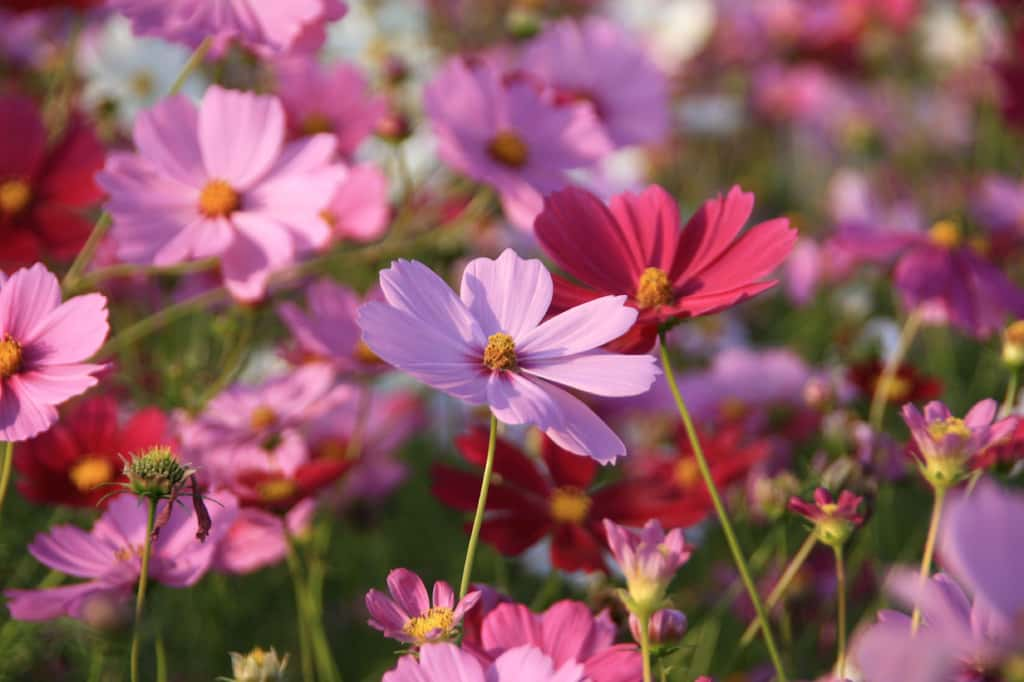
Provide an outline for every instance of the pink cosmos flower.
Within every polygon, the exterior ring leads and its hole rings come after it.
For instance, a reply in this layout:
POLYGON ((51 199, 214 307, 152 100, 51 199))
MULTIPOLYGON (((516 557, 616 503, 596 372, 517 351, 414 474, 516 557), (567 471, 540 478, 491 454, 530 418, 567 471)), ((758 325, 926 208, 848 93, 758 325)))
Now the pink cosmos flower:
POLYGON ((444 640, 450 638, 466 612, 474 606, 480 597, 479 591, 471 591, 456 604, 455 595, 451 587, 444 581, 435 582, 433 590, 433 604, 421 577, 406 569, 400 568, 391 571, 386 579, 390 597, 375 589, 368 590, 365 600, 367 609, 371 615, 370 626, 381 631, 387 637, 419 646, 444 640))
POLYGON ((98 350, 106 338, 109 329, 105 297, 96 293, 77 297, 62 303, 59 281, 41 263, 19 270, 8 278, 0 271, 0 441, 14 442, 28 439, 47 429, 58 420, 56 406, 96 384, 95 375, 103 366, 83 362, 98 350))
POLYGON ((358 242, 372 242, 383 236, 387 229, 390 216, 387 179, 384 173, 374 165, 368 163, 347 167, 347 172, 337 190, 322 212, 321 217, 326 221, 332 232, 332 241, 352 240, 358 242))
POLYGON ((256 507, 245 507, 239 509, 233 521, 218 544, 213 563, 214 568, 230 573, 245 574, 278 564, 287 556, 289 537, 303 535, 310 526, 316 506, 314 499, 307 499, 295 505, 284 517, 256 507))
POLYGON ((582 666, 569 662, 556 669, 552 660, 537 648, 529 646, 518 647, 504 653, 489 665, 482 664, 476 656, 448 642, 423 646, 418 658, 410 655, 401 658, 396 668, 383 676, 382 682, 528 682, 585 682, 582 666))
POLYGON ((857 511, 864 499, 846 490, 841 492, 837 501, 825 487, 818 487, 814 493, 814 503, 809 503, 796 496, 789 498, 788 509, 815 523, 814 530, 819 540, 831 546, 842 546, 854 529, 863 523, 864 517, 857 511))
POLYGON ((333 135, 317 135, 285 145, 285 113, 278 98, 228 90, 215 86, 208 89, 198 110, 184 95, 166 99, 137 118, 133 135, 138 153, 112 153, 97 181, 110 193, 109 209, 114 219, 113 233, 123 260, 165 266, 200 258, 219 257, 225 285, 234 297, 245 302, 263 297, 270 274, 294 261, 303 253, 326 245, 332 232, 321 215, 344 178, 345 168, 334 161, 336 143, 333 135))
POLYGON ((500 604, 484 618, 481 633, 481 651, 489 660, 496 660, 507 652, 523 646, 533 646, 549 656, 557 668, 573 662, 583 664, 586 679, 592 682, 635 682, 640 679, 642 662, 638 648, 632 644, 613 644, 617 628, 606 610, 595 617, 584 603, 563 599, 550 607, 542 614, 534 614, 524 605, 512 603, 500 604))
POLYGON ((578 22, 568 19, 548 24, 544 31, 526 46, 522 59, 522 68, 541 77, 555 89, 557 102, 582 102, 590 105, 613 143, 618 146, 658 142, 664 139, 669 130, 669 104, 666 78, 637 42, 613 21, 596 16, 589 16, 578 22))
MULTIPOLYGON (((40 562, 53 569, 72 576, 86 578, 86 582, 40 590, 5 590, 11 617, 20 620, 45 620, 62 616, 83 617, 93 599, 129 599, 139 578, 142 548, 147 530, 147 508, 132 495, 118 495, 89 532, 70 525, 55 526, 49 532, 37 535, 27 550, 40 562)), ((217 545, 236 514, 236 502, 232 496, 219 492, 215 498, 218 503, 210 506, 212 528, 205 542, 196 539, 196 525, 190 508, 176 505, 154 544, 149 564, 149 579, 171 587, 186 587, 196 584, 210 567, 217 545)))
POLYGON ((432 386, 472 405, 488 405, 497 419, 508 424, 535 424, 564 449, 608 463, 625 454, 624 443, 592 410, 555 383, 597 395, 614 396, 636 395, 647 391, 659 373, 651 356, 626 356, 600 350, 600 346, 621 335, 636 320, 636 311, 624 305, 625 296, 601 297, 542 322, 548 310, 552 293, 552 278, 539 260, 524 260, 509 248, 496 260, 478 258, 469 263, 464 272, 458 298, 441 278, 420 262, 400 260, 381 273, 380 281, 386 302, 370 302, 360 308, 358 321, 368 346, 381 358, 432 386))
POLYGON ((604 525, 609 548, 626 578, 629 597, 641 610, 650 613, 649 608, 657 608, 663 600, 665 591, 678 570, 691 556, 693 546, 687 545, 683 531, 677 528, 666 534, 657 520, 649 520, 639 533, 623 527, 605 518, 604 525))
POLYGON ((323 67, 312 57, 303 56, 284 60, 275 65, 274 71, 277 77, 277 91, 286 111, 289 129, 298 136, 332 132, 338 140, 338 153, 350 158, 361 143, 375 128, 378 122, 389 109, 384 97, 371 94, 368 82, 359 68, 346 62, 323 67))
POLYGON ((581 103, 556 103, 553 95, 527 76, 504 76, 494 63, 484 60, 469 61, 455 57, 446 63, 425 91, 425 107, 439 141, 439 154, 446 163, 476 180, 493 186, 499 193, 506 216, 518 226, 529 229, 543 204, 542 195, 569 184, 564 171, 592 164, 610 150, 610 144, 591 106, 581 103))
POLYGON ((325 23, 342 18, 347 8, 340 0, 211 0, 109 0, 108 6, 131 19, 133 31, 138 35, 154 36, 195 47, 207 37, 213 37, 213 54, 221 54, 232 40, 237 40, 245 46, 264 55, 280 54, 295 50, 312 53, 323 44, 325 23))
POLYGON ((774 286, 775 280, 763 280, 787 257, 795 241, 796 232, 783 217, 764 222, 738 236, 753 210, 754 196, 734 186, 726 196, 708 200, 680 231, 678 203, 663 189, 653 184, 640 194, 623 193, 613 198, 608 206, 591 193, 573 186, 545 197, 543 212, 536 218, 535 233, 546 253, 580 284, 557 276, 553 310, 559 312, 606 294, 625 294, 629 305, 640 311, 637 323, 614 347, 625 352, 646 352, 653 346, 659 327, 682 318, 715 313, 774 286))

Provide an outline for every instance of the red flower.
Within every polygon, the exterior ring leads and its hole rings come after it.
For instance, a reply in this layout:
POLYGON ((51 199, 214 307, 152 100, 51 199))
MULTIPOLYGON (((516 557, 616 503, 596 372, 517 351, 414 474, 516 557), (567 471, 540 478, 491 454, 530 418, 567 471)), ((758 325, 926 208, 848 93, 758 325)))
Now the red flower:
POLYGON ((101 4, 102 0, 5 0, 4 7, 15 11, 31 11, 45 9, 70 8, 82 10, 97 6, 101 4))
MULTIPOLYGON (((551 561, 554 566, 565 571, 605 571, 603 553, 605 542, 601 520, 608 518, 622 525, 641 526, 650 518, 659 518, 659 505, 651 503, 645 486, 624 481, 601 486, 595 485, 598 464, 591 458, 579 456, 560 448, 547 438, 543 440, 542 455, 546 470, 540 468, 515 446, 499 438, 495 455, 494 472, 480 538, 505 555, 518 555, 547 535, 551 535, 551 561)), ((433 492, 441 502, 458 510, 475 511, 481 475, 438 464, 432 468, 433 492)), ((456 440, 457 447, 466 460, 482 469, 486 458, 488 435, 483 429, 476 429, 456 440)))
MULTIPOLYGON (((688 527, 700 522, 714 509, 703 481, 697 462, 684 430, 680 428, 678 434, 678 451, 671 458, 660 454, 650 454, 633 459, 631 476, 662 496, 663 509, 661 517, 666 527, 688 527)), ((766 439, 747 440, 742 422, 734 422, 718 428, 714 433, 699 431, 698 435, 713 478, 718 488, 722 490, 746 476, 750 469, 771 452, 772 444, 766 439)))
POLYGON ((73 117, 63 135, 51 148, 47 149, 47 134, 35 102, 22 96, 0 97, 0 126, 4 131, 0 145, 0 245, 0 269, 12 269, 41 260, 45 257, 70 258, 82 247, 92 228, 92 221, 81 215, 81 210, 97 204, 103 193, 93 181, 93 176, 104 164, 104 150, 92 131, 83 121, 73 117))
MULTIPOLYGON (((883 392, 886 400, 891 403, 922 402, 939 398, 942 394, 942 384, 934 378, 921 373, 909 364, 901 364, 883 392)), ((861 394, 870 399, 874 394, 883 371, 883 364, 877 359, 851 366, 847 372, 848 380, 860 389, 861 394)))
POLYGON ((761 223, 736 238, 752 212, 754 197, 734 186, 727 195, 706 201, 681 232, 678 205, 660 186, 650 186, 640 195, 625 193, 614 197, 608 207, 590 192, 572 187, 547 196, 534 228, 542 247, 558 265, 582 284, 576 284, 556 275, 551 312, 556 313, 603 295, 628 295, 628 304, 640 310, 638 321, 630 331, 611 345, 617 351, 646 352, 653 346, 659 326, 685 318, 717 312, 773 286, 776 280, 763 280, 789 253, 797 236, 784 217, 761 223))
POLYGON ((20 474, 17 486, 22 495, 35 502, 63 504, 72 506, 93 507, 112 489, 104 483, 126 480, 121 476, 122 457, 158 445, 173 446, 173 439, 168 437, 167 418, 158 408, 148 408, 138 411, 121 427, 119 423, 117 402, 113 398, 101 396, 86 399, 64 414, 64 418, 48 431, 15 447, 13 464, 20 474))

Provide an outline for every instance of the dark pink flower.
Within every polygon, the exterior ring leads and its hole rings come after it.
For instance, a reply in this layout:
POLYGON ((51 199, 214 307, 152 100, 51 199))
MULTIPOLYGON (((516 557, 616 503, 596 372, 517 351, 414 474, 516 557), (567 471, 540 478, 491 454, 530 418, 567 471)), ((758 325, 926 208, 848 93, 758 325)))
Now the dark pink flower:
POLYGON ((505 652, 492 663, 481 662, 474 654, 449 643, 441 643, 422 646, 418 656, 407 655, 400 659, 396 668, 383 676, 381 682, 586 682, 589 678, 584 677, 582 666, 571 662, 566 663, 556 669, 551 657, 533 646, 522 646, 505 652))
POLYGON ((436 581, 433 590, 433 603, 421 578, 407 569, 399 568, 391 571, 387 578, 389 596, 373 588, 366 595, 366 606, 371 616, 369 624, 387 637, 418 646, 445 640, 453 636, 465 613, 475 605, 480 596, 479 592, 471 591, 456 604, 454 592, 445 581, 436 581))
POLYGON ((855 527, 862 525, 864 518, 857 511, 864 499, 846 490, 841 492, 838 501, 834 499, 827 489, 820 487, 814 491, 814 503, 809 503, 798 497, 792 497, 788 504, 790 510, 803 516, 814 523, 816 536, 824 543, 835 546, 843 544, 855 527))
POLYGON ((682 530, 677 528, 666 534, 657 520, 648 521, 639 533, 623 527, 605 518, 604 523, 608 546, 626 579, 628 595, 627 604, 631 612, 652 613, 664 600, 666 589, 682 565, 688 561, 692 553, 692 546, 687 544, 682 530))

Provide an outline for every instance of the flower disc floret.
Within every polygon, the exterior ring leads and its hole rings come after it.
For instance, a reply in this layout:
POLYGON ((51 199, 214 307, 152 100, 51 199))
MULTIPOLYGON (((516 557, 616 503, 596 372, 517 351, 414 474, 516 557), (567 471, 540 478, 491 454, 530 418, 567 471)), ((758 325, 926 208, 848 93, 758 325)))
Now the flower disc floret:
POLYGON ((483 364, 488 368, 495 371, 516 369, 517 361, 515 349, 515 342, 511 336, 502 332, 498 332, 489 336, 483 355, 483 364))
POLYGON ((123 472, 128 479, 128 487, 136 495, 151 497, 166 497, 183 485, 188 477, 196 471, 187 465, 183 465, 169 448, 157 447, 133 457, 126 463, 123 472))
POLYGON ((661 269, 654 267, 649 267, 644 270, 639 279, 636 298, 639 305, 643 310, 672 303, 674 299, 671 283, 666 273, 661 269))
POLYGON ((496 161, 512 168, 521 168, 527 164, 529 156, 529 150, 525 141, 516 132, 509 130, 501 130, 489 141, 487 148, 488 154, 496 161))
POLYGON ((16 374, 22 369, 23 359, 23 350, 21 344, 9 335, 5 335, 0 342, 0 379, 6 379, 16 374))

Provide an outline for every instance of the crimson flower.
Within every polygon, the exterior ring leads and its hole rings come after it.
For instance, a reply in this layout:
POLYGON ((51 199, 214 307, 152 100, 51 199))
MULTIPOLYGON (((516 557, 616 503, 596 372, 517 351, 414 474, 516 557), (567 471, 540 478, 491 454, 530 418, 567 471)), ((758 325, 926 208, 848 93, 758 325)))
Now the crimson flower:
POLYGON ((158 408, 146 408, 137 412, 122 424, 118 417, 118 405, 114 397, 98 396, 83 400, 64 414, 62 420, 47 431, 19 445, 15 450, 13 463, 20 475, 17 486, 22 495, 35 502, 85 507, 94 507, 111 489, 102 484, 125 480, 121 473, 122 457, 160 445, 173 446, 173 440, 169 435, 166 416, 158 408))
POLYGON ((665 190, 654 184, 639 194, 623 193, 613 198, 607 207, 597 196, 574 186, 548 195, 535 223, 535 233, 548 255, 580 284, 556 276, 551 313, 556 313, 606 294, 628 295, 628 304, 641 312, 632 329, 610 346, 622 352, 646 352, 652 348, 660 326, 685 318, 714 313, 772 287, 777 280, 763 280, 789 253, 797 236, 784 217, 757 224, 741 236, 737 235, 752 213, 754 196, 735 186, 726 195, 707 200, 681 231, 678 204, 665 190))
MULTIPOLYGON (((886 386, 883 387, 883 395, 888 403, 921 402, 939 398, 942 393, 942 384, 935 378, 922 373, 909 364, 900 364, 886 386)), ((868 398, 874 395, 883 372, 883 364, 877 358, 850 367, 846 377, 868 398)))
MULTIPOLYGON (((649 519, 658 516, 659 505, 651 504, 647 487, 624 481, 601 486, 594 484, 599 464, 592 459, 573 454, 545 437, 541 450, 544 467, 539 467, 515 445, 499 438, 495 455, 494 472, 480 538, 505 555, 518 555, 546 536, 551 535, 551 561, 554 566, 565 571, 604 571, 606 566, 602 555, 606 539, 600 520, 607 518, 626 526, 641 526, 649 519)), ((443 504, 468 513, 476 509, 481 475, 438 464, 432 468, 433 492, 443 504)), ((482 469, 486 458, 488 434, 484 429, 475 429, 455 440, 456 446, 466 460, 482 469)))
POLYGON ((0 245, 0 269, 10 270, 48 258, 69 259, 83 246, 92 228, 92 222, 80 213, 102 199, 102 192, 93 180, 93 176, 104 164, 104 150, 90 127, 73 116, 66 130, 52 146, 47 146, 47 132, 36 104, 26 96, 13 95, 0 97, 0 127, 5 131, 0 146, 0 245))

